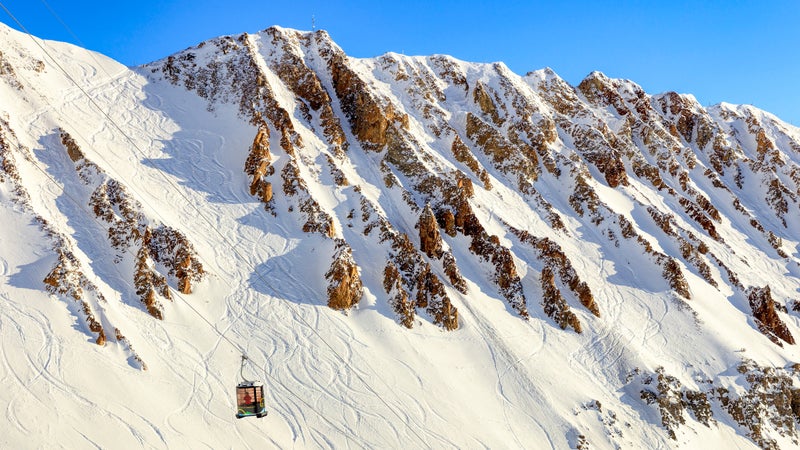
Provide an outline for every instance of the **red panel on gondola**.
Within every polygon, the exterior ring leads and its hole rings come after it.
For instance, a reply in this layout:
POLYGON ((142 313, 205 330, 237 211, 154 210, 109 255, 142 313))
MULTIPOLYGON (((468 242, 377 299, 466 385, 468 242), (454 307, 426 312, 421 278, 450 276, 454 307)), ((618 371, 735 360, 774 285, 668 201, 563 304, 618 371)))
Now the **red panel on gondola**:
POLYGON ((236 389, 237 407, 237 418, 252 416, 261 417, 266 416, 266 412, 263 391, 263 384, 256 382, 245 382, 239 384, 236 389))

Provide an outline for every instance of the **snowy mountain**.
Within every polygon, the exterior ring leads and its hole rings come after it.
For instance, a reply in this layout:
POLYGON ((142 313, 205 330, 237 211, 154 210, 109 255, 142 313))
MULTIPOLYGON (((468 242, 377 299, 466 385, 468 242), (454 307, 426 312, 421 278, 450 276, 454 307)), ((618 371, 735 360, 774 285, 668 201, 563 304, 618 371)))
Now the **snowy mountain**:
POLYGON ((633 82, 593 73, 573 87, 548 68, 519 77, 502 64, 473 64, 447 56, 411 57, 389 53, 373 59, 349 58, 324 31, 302 32, 274 27, 259 33, 220 37, 143 67, 127 68, 105 57, 67 44, 36 40, 0 24, 0 206, 4 223, 0 239, 0 376, 5 419, 0 446, 9 447, 518 448, 791 448, 800 441, 800 353, 794 341, 800 330, 800 130, 755 107, 723 104, 703 108, 692 96, 673 93, 649 95, 633 82), (233 388, 242 377, 264 381, 268 418, 237 420, 233 388), (250 357, 240 375, 240 354, 250 357))

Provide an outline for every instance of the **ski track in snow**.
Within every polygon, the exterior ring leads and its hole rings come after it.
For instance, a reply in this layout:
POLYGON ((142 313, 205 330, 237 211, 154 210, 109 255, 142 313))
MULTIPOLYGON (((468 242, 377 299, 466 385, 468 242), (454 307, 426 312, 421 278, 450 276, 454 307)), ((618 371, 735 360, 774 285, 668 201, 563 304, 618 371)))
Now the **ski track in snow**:
MULTIPOLYGON (((505 425, 511 433, 516 443, 525 448, 524 441, 520 439, 514 425, 514 421, 509 413, 509 408, 531 419, 526 425, 534 425, 542 432, 535 442, 547 442, 550 448, 555 449, 556 447, 550 435, 545 427, 549 425, 539 423, 538 418, 529 414, 525 404, 518 405, 512 397, 513 394, 504 390, 504 380, 510 375, 516 383, 527 384, 526 400, 538 405, 547 404, 548 395, 534 385, 525 383, 530 378, 529 374, 524 373, 520 361, 527 359, 537 354, 544 346, 546 339, 544 328, 540 327, 540 334, 533 334, 541 336, 541 342, 537 349, 525 357, 516 357, 507 350, 500 340, 486 339, 485 346, 493 362, 496 379, 496 392, 502 400, 502 405, 505 421, 505 425), (531 394, 539 398, 534 399, 531 394)), ((480 334, 487 337, 498 335, 497 330, 478 312, 474 308, 470 302, 463 302, 462 307, 469 311, 469 321, 480 329, 480 334)))
MULTIPOLYGON (((0 324, 5 333, 10 325, 16 332, 16 337, 20 345, 29 347, 28 341, 42 341, 41 345, 35 355, 26 352, 27 359, 24 367, 15 366, 7 357, 11 352, 6 339, 3 339, 2 350, 4 364, 20 391, 14 397, 22 399, 24 393, 25 400, 12 400, 9 404, 6 415, 10 423, 15 424, 19 430, 29 436, 33 430, 24 426, 13 406, 15 403, 24 404, 33 399, 41 405, 44 410, 50 410, 52 405, 66 401, 77 404, 85 410, 95 410, 102 409, 108 417, 121 428, 126 430, 143 446, 146 440, 139 431, 140 427, 147 429, 165 444, 158 427, 141 414, 126 408, 124 415, 112 411, 109 405, 100 406, 65 381, 64 364, 61 358, 64 351, 49 324, 49 320, 41 313, 32 314, 28 312, 4 294, 4 308, 10 309, 13 315, 5 311, 0 311, 0 324)), ((123 405, 112 401, 116 409, 123 405)), ((66 418, 70 423, 78 418, 66 418)), ((31 421, 38 426, 41 422, 31 421)))

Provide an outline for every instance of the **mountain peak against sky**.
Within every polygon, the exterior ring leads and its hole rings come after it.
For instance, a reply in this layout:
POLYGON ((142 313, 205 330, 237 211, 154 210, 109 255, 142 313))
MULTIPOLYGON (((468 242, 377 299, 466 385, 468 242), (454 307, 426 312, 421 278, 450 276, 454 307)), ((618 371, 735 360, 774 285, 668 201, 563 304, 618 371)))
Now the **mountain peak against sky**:
POLYGON ((296 29, 326 28, 350 56, 373 57, 389 51, 416 55, 449 54, 466 61, 503 61, 518 75, 547 64, 574 86, 592 70, 600 70, 612 77, 633 79, 648 92, 676 91, 694 93, 704 106, 724 101, 755 104, 797 125, 800 121, 796 115, 798 62, 786 57, 798 45, 798 36, 791 34, 800 6, 792 1, 775 2, 768 7, 755 3, 739 3, 733 6, 726 2, 682 3, 624 2, 611 5, 584 0, 551 3, 518 2, 499 5, 467 0, 454 9, 448 2, 369 3, 361 0, 349 0, 334 4, 313 0, 295 4, 272 4, 268 8, 248 0, 236 0, 226 3, 180 0, 173 2, 147 0, 96 7, 90 4, 61 0, 34 1, 8 0, 3 4, 37 36, 81 44, 131 66, 159 59, 184 48, 216 36, 261 29, 272 22, 296 29), (569 18, 570 26, 563 26, 564 18, 569 18))
POLYGON ((547 68, 520 77, 500 63, 472 63, 441 55, 408 57, 394 52, 373 58, 351 58, 324 32, 273 27, 257 33, 222 36, 133 69, 70 45, 45 40, 46 55, 25 35, 5 28, 0 35, 0 140, 0 206, 5 223, 0 236, 0 377, 10 384, 0 394, 8 419, 3 446, 148 446, 385 447, 706 448, 710 447, 789 448, 797 443, 800 324, 800 130, 755 107, 723 104, 706 109, 689 94, 648 94, 635 83, 594 72, 573 86, 547 68), (268 418, 237 421, 233 392, 243 351, 250 358, 242 376, 264 380, 268 418), (52 419, 44 429, 29 425, 45 414, 52 419))

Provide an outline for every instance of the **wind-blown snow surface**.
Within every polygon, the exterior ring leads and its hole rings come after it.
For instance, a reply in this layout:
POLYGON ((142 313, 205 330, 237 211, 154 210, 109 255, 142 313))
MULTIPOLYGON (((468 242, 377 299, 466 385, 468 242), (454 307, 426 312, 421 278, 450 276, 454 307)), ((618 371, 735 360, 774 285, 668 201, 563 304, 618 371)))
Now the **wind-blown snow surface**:
MULTIPOLYGON (((6 144, 5 160, 13 159, 20 181, 6 175, 0 189, 3 223, 0 235, 0 404, 4 408, 0 447, 371 448, 574 448, 585 440, 594 448, 756 448, 750 432, 712 401, 716 422, 704 426, 686 409, 685 422, 671 439, 657 408, 643 401, 635 376, 662 368, 689 389, 701 390, 705 379, 739 393, 748 386, 737 369, 745 358, 767 367, 789 367, 800 356, 795 345, 778 346, 758 331, 747 297, 710 258, 712 287, 681 254, 677 243, 648 216, 648 204, 675 214, 673 227, 697 235, 746 287, 770 285, 773 299, 790 310, 777 313, 793 335, 800 335, 800 323, 790 300, 799 297, 797 202, 780 215, 763 199, 768 186, 754 181, 735 191, 715 189, 703 172, 714 164, 689 142, 696 168, 687 168, 680 154, 675 156, 692 187, 705 193, 721 213, 715 240, 671 196, 631 173, 627 184, 611 187, 596 165, 577 163, 580 145, 561 122, 549 147, 563 176, 540 170, 533 186, 560 216, 564 230, 554 229, 535 196, 526 194, 471 140, 461 134, 492 182, 490 191, 450 150, 453 137, 438 142, 412 88, 392 70, 433 71, 434 59, 394 55, 364 60, 349 59, 352 70, 410 121, 406 130, 429 155, 425 163, 431 171, 462 170, 476 182, 470 204, 486 230, 511 250, 527 301, 528 321, 516 314, 491 279, 491 265, 471 254, 467 235, 443 236, 468 284, 467 295, 444 283, 458 312, 459 329, 445 332, 420 310, 410 330, 399 325, 382 285, 386 254, 377 237, 364 235, 358 198, 368 198, 393 226, 417 243, 417 213, 385 179, 380 153, 364 148, 348 120, 315 40, 303 46, 288 38, 289 50, 269 39, 295 33, 281 29, 244 37, 260 53, 254 60, 303 142, 295 151, 308 192, 333 219, 337 236, 348 241, 361 272, 365 295, 347 314, 327 308, 326 278, 334 243, 320 234, 302 232, 302 217, 280 188, 280 169, 275 174, 274 215, 249 190, 252 179, 242 170, 258 129, 244 111, 234 88, 199 96, 198 90, 227 84, 207 78, 186 89, 186 67, 171 83, 163 62, 133 69, 67 44, 40 41, 79 87, 31 39, 3 26, 0 30, 0 110, 6 144), (151 318, 130 284, 134 257, 108 245, 107 227, 92 214, 88 188, 61 142, 59 128, 69 133, 87 159, 125 187, 149 220, 179 229, 192 244, 208 275, 186 295, 173 290, 174 301, 163 300, 164 320, 151 318), (594 295, 601 315, 595 317, 566 289, 561 289, 584 330, 561 329, 540 307, 542 263, 535 251, 510 232, 510 226, 558 242, 594 295), (318 73, 349 144, 345 157, 336 158, 322 131, 322 121, 278 77, 270 62, 281 51, 300 51, 306 64, 318 73), (605 225, 624 215, 653 247, 680 262, 692 299, 677 295, 650 256, 633 239, 611 238, 589 213, 579 214, 568 202, 576 180, 568 161, 586 168, 587 180, 607 209, 600 208, 605 225), (75 299, 47 293, 44 281, 58 261, 54 246, 69 245, 89 284, 84 297, 109 337, 100 347, 75 299), (244 376, 265 381, 268 418, 236 420, 233 389, 239 377, 240 348, 251 357, 244 376), (331 156, 350 184, 336 185, 326 155, 331 156), (779 247, 770 246, 766 232, 782 237, 779 247), (747 217, 758 218, 765 233, 751 226, 747 217), (731 206, 738 197, 749 217, 731 206)), ((707 113, 729 136, 749 138, 745 117, 756 117, 788 167, 798 167, 800 131, 757 109, 722 104, 707 113)), ((445 58, 464 74, 468 90, 480 83, 490 92, 502 92, 508 79, 546 116, 556 109, 537 88, 562 82, 549 69, 519 77, 496 65, 471 64, 445 58)), ((461 87, 437 81, 443 120, 460 131, 471 114, 490 122, 491 113, 461 87)), ((573 117, 575 127, 603 122, 617 134, 629 123, 613 106, 592 106, 573 117)), ((220 57, 223 40, 190 51, 199 67, 220 57)), ((282 150, 280 130, 272 129, 270 144, 275 167, 284 167, 290 156, 282 150)), ((421 208, 428 199, 412 188, 413 179, 390 167, 421 208)), ((796 443, 794 432, 781 435, 775 426, 764 433, 782 447, 796 443)), ((738 149, 756 159, 757 136, 738 149)), ((514 121, 510 101, 498 114, 514 121)), ((792 187, 788 172, 776 171, 780 180, 792 187)), ((736 171, 719 176, 730 187, 736 171)), ((679 175, 664 181, 677 187, 679 175)), ((596 73, 591 80, 613 82, 596 73)), ((445 280, 437 261, 433 270, 445 280)), ((740 177, 758 180, 751 171, 740 177)))

